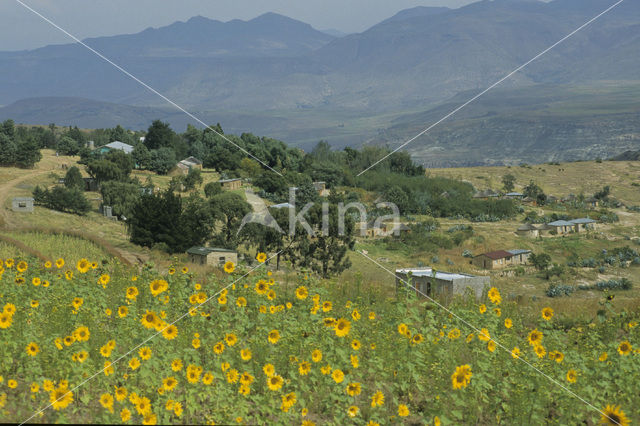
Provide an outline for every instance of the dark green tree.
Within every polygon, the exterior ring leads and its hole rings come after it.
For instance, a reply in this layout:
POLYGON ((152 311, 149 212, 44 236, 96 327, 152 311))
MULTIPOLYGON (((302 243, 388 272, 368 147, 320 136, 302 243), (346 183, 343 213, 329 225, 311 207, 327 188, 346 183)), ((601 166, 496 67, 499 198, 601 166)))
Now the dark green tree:
POLYGON ((511 192, 514 190, 515 186, 516 178, 511 174, 507 174, 502 177, 503 188, 506 193, 511 192))
POLYGON ((78 154, 80 146, 77 141, 68 136, 62 136, 58 141, 56 149, 59 154, 64 155, 72 156, 78 154))
POLYGON ((174 152, 172 149, 165 147, 159 149, 151 151, 151 158, 149 170, 155 171, 157 173, 163 175, 168 173, 176 164, 176 160, 174 152))
POLYGON ((112 180, 103 183, 100 187, 100 191, 103 198, 103 205, 111 206, 113 214, 119 216, 123 216, 127 218, 131 216, 136 205, 141 196, 141 188, 136 184, 112 180))
POLYGON ((143 143, 139 143, 135 145, 131 155, 134 161, 135 167, 145 170, 150 168, 151 164, 151 154, 147 147, 143 143))
POLYGON ((76 188, 80 190, 84 190, 85 185, 80 170, 75 166, 71 166, 73 167, 69 168, 65 175, 64 182, 65 187, 70 188, 76 188))
POLYGON ((245 215, 252 211, 251 207, 242 196, 236 193, 228 192, 223 192, 210 198, 209 203, 211 208, 212 216, 216 218, 222 222, 221 232, 215 238, 215 243, 227 248, 235 248, 239 240, 237 236, 238 230, 245 215))
POLYGON ((149 150, 152 150, 172 146, 177 135, 175 133, 171 128, 169 124, 158 120, 154 120, 149 128, 145 137, 144 143, 149 150))
POLYGON ((187 176, 184 177, 184 182, 185 190, 191 190, 199 186, 203 183, 203 179, 202 174, 200 170, 196 168, 190 168, 188 172, 187 176))

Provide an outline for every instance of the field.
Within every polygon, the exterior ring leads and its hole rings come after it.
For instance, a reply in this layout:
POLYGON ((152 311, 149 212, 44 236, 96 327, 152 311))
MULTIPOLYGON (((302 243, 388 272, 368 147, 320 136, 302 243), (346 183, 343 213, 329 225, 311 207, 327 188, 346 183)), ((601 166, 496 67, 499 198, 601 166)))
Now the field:
POLYGON ((217 281, 201 286, 181 264, 167 271, 146 268, 138 273, 117 263, 66 262, 60 267, 6 258, 2 282, 2 378, 2 421, 81 422, 86 419, 107 423, 234 423, 309 424, 422 423, 536 424, 546 422, 564 424, 596 421, 609 404, 620 405, 627 418, 638 420, 639 395, 632 391, 638 372, 637 313, 618 313, 615 302, 607 303, 608 310, 596 321, 571 326, 559 320, 549 311, 533 320, 523 317, 515 304, 503 301, 496 290, 482 305, 470 300, 457 302, 448 312, 410 297, 388 298, 350 286, 330 286, 301 274, 286 284, 260 268, 247 277, 240 269, 217 281), (596 406, 585 405, 576 395, 596 406))
MULTIPOLYGON (((0 168, 0 218, 5 226, 0 229, 0 335, 0 421, 129 423, 304 424, 593 424, 620 405, 619 420, 640 421, 634 378, 640 373, 638 339, 640 267, 571 268, 549 281, 530 266, 521 273, 491 271, 493 291, 479 301, 462 297, 445 306, 395 292, 394 268, 429 264, 441 270, 487 274, 474 268, 463 254, 466 249, 474 254, 505 248, 523 248, 549 253, 557 264, 566 265, 576 254, 585 259, 618 247, 640 248, 632 239, 640 230, 640 214, 616 208, 620 222, 600 225, 595 233, 540 239, 520 238, 512 231, 522 223, 522 215, 506 222, 478 223, 455 219, 439 219, 441 233, 456 225, 472 225, 473 235, 458 246, 426 252, 359 237, 355 248, 380 263, 389 273, 355 251, 349 254, 353 266, 335 279, 321 280, 303 271, 285 267, 277 272, 269 262, 253 270, 240 264, 231 272, 187 264, 185 255, 172 256, 131 245, 124 224, 91 212, 86 216, 64 214, 37 207, 32 214, 10 212, 10 198, 28 195, 36 184, 53 185, 63 174, 59 164, 75 162, 47 152, 34 171, 0 168), (632 290, 579 291, 568 297, 547 298, 544 293, 549 283, 589 284, 613 278, 628 278, 636 285, 632 290)), ((434 169, 429 172, 470 181, 478 188, 497 187, 503 174, 515 174, 518 188, 532 179, 554 196, 593 191, 611 184, 613 196, 630 205, 640 205, 640 192, 634 183, 640 169, 635 163, 583 163, 506 168, 434 169)), ((166 187, 171 177, 152 176, 155 186, 166 187)), ((561 212, 549 207, 534 207, 540 213, 561 212)), ((204 174, 207 182, 218 177, 214 174, 204 174)))

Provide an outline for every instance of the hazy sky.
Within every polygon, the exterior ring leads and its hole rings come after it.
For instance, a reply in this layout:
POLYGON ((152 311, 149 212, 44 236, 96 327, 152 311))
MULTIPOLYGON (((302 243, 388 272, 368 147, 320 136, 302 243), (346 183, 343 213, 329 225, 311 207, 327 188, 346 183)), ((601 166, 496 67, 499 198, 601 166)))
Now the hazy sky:
MULTIPOLYGON (((266 12, 276 12, 309 23, 317 29, 335 29, 345 32, 360 32, 404 9, 419 6, 444 6, 456 8, 473 0, 20 0, 79 38, 138 32, 148 27, 163 26, 179 20, 184 21, 193 16, 198 15, 223 21, 234 19, 248 20, 266 12)), ((0 50, 16 50, 36 48, 45 45, 71 42, 67 37, 22 6, 15 0, 0 0, 0 50)))

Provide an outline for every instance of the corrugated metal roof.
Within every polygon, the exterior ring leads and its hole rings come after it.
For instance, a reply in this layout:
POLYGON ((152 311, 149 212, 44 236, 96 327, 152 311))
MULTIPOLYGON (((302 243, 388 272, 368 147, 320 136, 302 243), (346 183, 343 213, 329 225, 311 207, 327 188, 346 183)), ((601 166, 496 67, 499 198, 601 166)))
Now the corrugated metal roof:
POLYGON ((510 257, 513 255, 509 252, 504 250, 498 250, 492 252, 484 253, 477 256, 485 256, 490 258, 491 259, 495 260, 510 257))
POLYGON ((14 200, 12 201, 19 201, 17 202, 28 201, 34 201, 34 198, 32 197, 16 197, 12 199, 14 200))
POLYGON ((531 250, 523 249, 516 249, 512 250, 507 250, 507 252, 508 252, 515 256, 516 255, 522 254, 531 253, 531 250))
POLYGON ((103 146, 112 149, 125 151, 123 152, 127 153, 131 153, 133 150, 133 146, 127 144, 119 141, 114 141, 110 143, 103 146))
POLYGON ((557 227, 560 226, 572 226, 575 224, 570 222, 562 220, 556 220, 558 221, 551 222, 546 225, 557 227))
POLYGON ((293 208, 294 206, 289 203, 282 203, 278 204, 269 206, 269 208, 274 208, 278 209, 285 208, 293 208))
POLYGON ((221 183, 225 183, 237 181, 242 180, 239 178, 234 178, 230 179, 222 179, 217 182, 221 183))
POLYGON ((585 224, 596 223, 598 222, 594 220, 589 218, 577 218, 579 219, 574 219, 568 222, 570 222, 574 224, 585 224))
POLYGON ((189 254, 202 255, 206 255, 213 252, 218 252, 235 253, 235 251, 233 250, 226 249, 222 248, 202 247, 195 246, 188 249, 187 252, 189 254))
MULTIPOLYGON (((410 272, 412 276, 421 277, 434 277, 434 272, 432 268, 422 268, 418 269, 397 269, 395 274, 407 274, 410 272)), ((435 273, 435 278, 447 281, 452 281, 456 279, 475 278, 476 276, 468 274, 458 273, 453 273, 437 271, 435 273)))

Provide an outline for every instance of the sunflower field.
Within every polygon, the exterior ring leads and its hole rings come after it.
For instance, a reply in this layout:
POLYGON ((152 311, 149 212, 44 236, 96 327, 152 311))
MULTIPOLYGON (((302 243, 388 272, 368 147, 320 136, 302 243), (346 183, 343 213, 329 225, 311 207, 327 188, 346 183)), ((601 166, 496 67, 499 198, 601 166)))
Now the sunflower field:
POLYGON ((409 294, 390 298, 363 289, 362 293, 340 291, 325 281, 300 273, 294 281, 281 282, 262 265, 252 272, 227 263, 225 277, 206 284, 197 281, 185 266, 177 265, 164 272, 147 265, 138 271, 115 262, 98 262, 82 259, 71 265, 62 258, 46 263, 34 259, 7 258, 0 260, 0 422, 166 424, 363 424, 592 424, 596 422, 625 425, 640 420, 638 312, 616 312, 614 301, 603 301, 603 311, 591 322, 569 325, 548 307, 533 318, 523 316, 515 304, 504 302, 498 290, 492 287, 483 301, 460 299, 444 308, 409 294))

